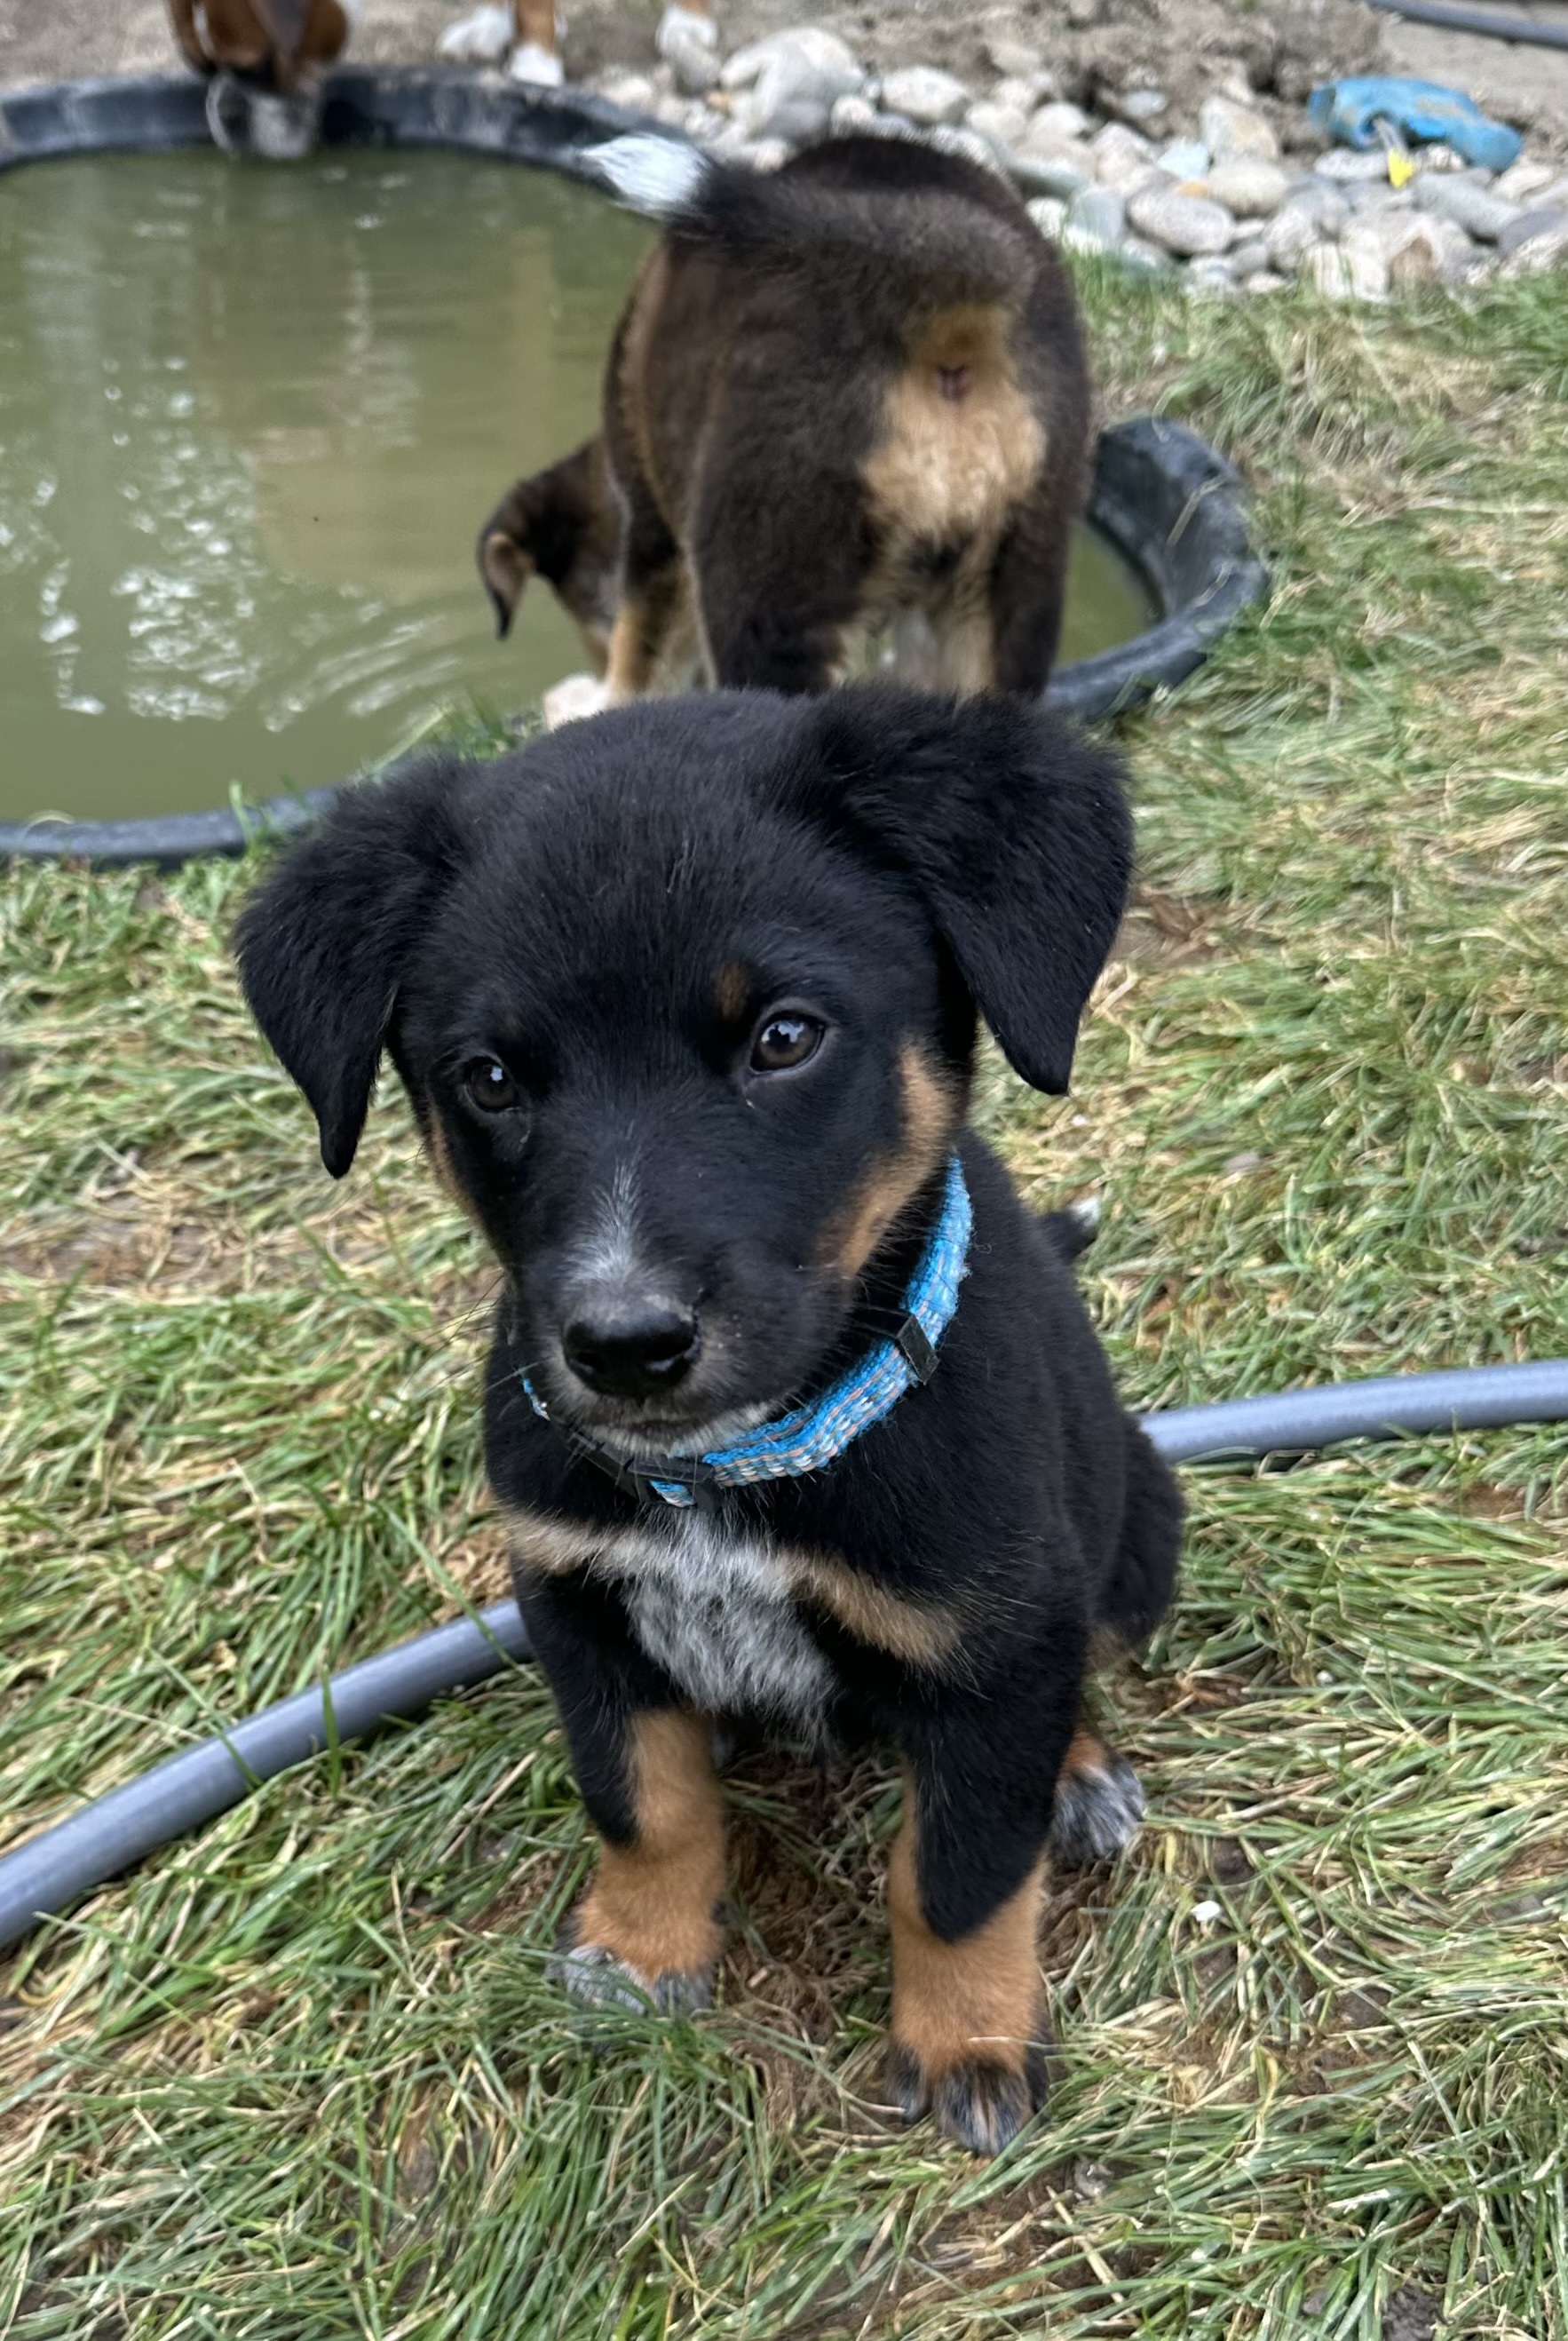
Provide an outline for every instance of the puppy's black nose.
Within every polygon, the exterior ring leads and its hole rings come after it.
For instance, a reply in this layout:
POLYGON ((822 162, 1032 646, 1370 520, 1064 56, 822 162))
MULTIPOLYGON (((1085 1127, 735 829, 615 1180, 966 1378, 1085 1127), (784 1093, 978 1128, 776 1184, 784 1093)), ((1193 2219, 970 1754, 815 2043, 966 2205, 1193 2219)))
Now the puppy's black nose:
POLYGON ((696 1316, 671 1303, 639 1296, 613 1299, 607 1297, 581 1305, 561 1336, 564 1356, 571 1370, 590 1389, 605 1395, 639 1399, 655 1396, 672 1389, 684 1378, 697 1353, 699 1336, 696 1316))

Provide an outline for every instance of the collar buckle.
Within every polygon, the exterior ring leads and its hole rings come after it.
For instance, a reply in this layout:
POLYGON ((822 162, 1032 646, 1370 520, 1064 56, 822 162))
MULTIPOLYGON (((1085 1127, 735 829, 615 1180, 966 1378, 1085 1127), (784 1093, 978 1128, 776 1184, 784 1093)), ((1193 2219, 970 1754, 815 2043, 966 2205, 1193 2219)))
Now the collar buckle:
POLYGON ((907 1316, 894 1338, 895 1344, 919 1384, 923 1386, 929 1382, 937 1370, 938 1354, 918 1318, 911 1314, 907 1316))

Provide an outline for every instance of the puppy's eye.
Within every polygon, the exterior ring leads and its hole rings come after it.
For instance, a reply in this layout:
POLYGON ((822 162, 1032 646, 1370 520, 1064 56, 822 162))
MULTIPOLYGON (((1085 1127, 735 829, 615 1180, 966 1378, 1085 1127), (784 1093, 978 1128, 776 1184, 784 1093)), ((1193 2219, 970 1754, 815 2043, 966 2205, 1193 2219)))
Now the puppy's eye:
POLYGON ((520 1103, 520 1093, 516 1083, 503 1064, 492 1057, 480 1056, 470 1060, 461 1067, 459 1075, 459 1085, 469 1102, 483 1112, 498 1113, 509 1111, 520 1103))
POLYGON ((773 1011, 759 1025, 751 1046, 749 1067, 755 1072, 769 1072, 791 1070, 806 1063, 820 1046, 826 1029, 820 1021, 797 1011, 773 1011))

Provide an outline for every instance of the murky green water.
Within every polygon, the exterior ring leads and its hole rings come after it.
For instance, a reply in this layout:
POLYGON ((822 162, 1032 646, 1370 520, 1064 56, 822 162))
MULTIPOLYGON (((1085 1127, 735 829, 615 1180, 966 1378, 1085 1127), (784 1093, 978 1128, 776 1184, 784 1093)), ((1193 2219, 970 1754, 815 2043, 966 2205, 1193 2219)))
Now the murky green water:
MULTIPOLYGON (((530 592, 511 642, 498 645, 471 556, 476 527, 510 478, 550 461, 593 427, 607 340, 650 230, 590 193, 546 174, 461 155, 330 154, 300 168, 242 166, 198 152, 172 157, 104 157, 36 165, 0 176, 0 817, 141 815, 222 803, 235 782, 253 797, 331 780, 392 749, 440 704, 520 705, 583 662, 578 636, 545 589, 530 592)), ((1064 655, 1083 656, 1147 623, 1140 591, 1105 546, 1084 540, 1064 655)))

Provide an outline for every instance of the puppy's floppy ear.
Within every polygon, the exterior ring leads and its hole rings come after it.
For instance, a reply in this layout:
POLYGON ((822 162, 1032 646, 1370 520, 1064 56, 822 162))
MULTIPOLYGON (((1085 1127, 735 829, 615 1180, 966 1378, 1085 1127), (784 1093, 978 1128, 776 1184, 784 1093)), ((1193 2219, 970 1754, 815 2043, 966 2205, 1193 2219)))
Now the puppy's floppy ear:
POLYGON ((519 600, 536 564, 527 545, 513 530, 522 522, 515 489, 484 524, 475 551, 481 575, 495 613, 498 639, 504 639, 509 633, 519 600))
POLYGON ((441 760, 383 784, 369 783, 349 790, 317 828, 294 847, 241 911, 233 939, 243 991, 262 1031, 316 1114, 323 1164, 335 1179, 349 1170, 362 1132, 399 983, 409 955, 459 862, 461 849, 453 801, 462 782, 461 768, 441 760))
POLYGON ((878 861, 903 871, 918 883, 968 989, 1014 1069, 1037 1089, 1059 1094, 1067 1088, 1081 1014, 1118 927, 1131 875, 1132 833, 1118 759, 1036 706, 997 696, 954 702, 901 691, 850 687, 824 699, 810 719, 819 762, 806 783, 814 812, 878 861))

